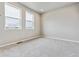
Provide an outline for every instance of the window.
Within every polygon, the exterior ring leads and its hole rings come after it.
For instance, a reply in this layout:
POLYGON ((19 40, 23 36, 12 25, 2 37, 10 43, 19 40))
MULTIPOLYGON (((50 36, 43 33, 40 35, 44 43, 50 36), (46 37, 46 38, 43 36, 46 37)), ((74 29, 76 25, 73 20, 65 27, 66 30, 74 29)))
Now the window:
POLYGON ((34 14, 31 12, 26 12, 26 26, 25 24, 26 28, 27 29, 34 29, 34 14))
POLYGON ((16 29, 14 28, 20 29, 21 27, 21 10, 19 8, 15 7, 11 4, 7 3, 5 3, 5 28, 12 29, 16 29))

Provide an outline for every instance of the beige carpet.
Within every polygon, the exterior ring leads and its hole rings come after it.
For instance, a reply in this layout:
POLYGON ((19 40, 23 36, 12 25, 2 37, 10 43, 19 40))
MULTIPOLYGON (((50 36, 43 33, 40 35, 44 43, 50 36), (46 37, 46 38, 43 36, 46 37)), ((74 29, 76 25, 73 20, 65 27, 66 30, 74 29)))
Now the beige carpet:
POLYGON ((0 56, 5 57, 19 57, 17 56, 22 57, 67 57, 74 56, 72 57, 76 56, 74 57, 79 56, 79 44, 77 43, 67 42, 54 39, 40 38, 38 39, 37 39, 30 41, 19 44, 12 45, 4 47, 5 48, 0 48, 0 56))

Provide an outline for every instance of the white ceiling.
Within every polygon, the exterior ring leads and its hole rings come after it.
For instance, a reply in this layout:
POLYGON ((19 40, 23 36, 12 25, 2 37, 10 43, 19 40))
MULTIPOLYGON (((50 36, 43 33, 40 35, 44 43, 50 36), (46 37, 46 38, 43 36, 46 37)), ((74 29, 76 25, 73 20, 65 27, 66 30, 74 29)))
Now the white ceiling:
POLYGON ((37 12, 42 13, 52 10, 63 7, 69 5, 73 4, 74 3, 76 2, 22 2, 20 3, 36 11, 37 12))

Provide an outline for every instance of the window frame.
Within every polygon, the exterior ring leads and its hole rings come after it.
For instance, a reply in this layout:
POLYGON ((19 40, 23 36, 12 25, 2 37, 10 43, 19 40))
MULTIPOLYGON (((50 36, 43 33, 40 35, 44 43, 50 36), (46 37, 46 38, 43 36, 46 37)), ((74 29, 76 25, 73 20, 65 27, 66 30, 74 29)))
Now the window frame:
POLYGON ((15 18, 17 17, 12 17, 4 15, 5 17, 5 26, 4 24, 5 30, 10 30, 19 29, 17 30, 22 29, 22 10, 21 8, 9 2, 6 2, 5 5, 8 5, 15 8, 20 10, 20 15, 21 17, 17 18, 19 17, 15 18), (19 20, 19 27, 6 27, 6 17, 9 18, 10 18, 14 19, 19 20))
POLYGON ((33 12, 34 11, 29 10, 31 11, 27 10, 25 12, 25 29, 30 30, 35 30, 35 16, 33 12), (27 18, 26 18, 28 13, 31 13, 29 14, 33 15, 33 19, 31 20, 27 20, 27 18), (31 28, 27 27, 26 25, 27 21, 30 22, 32 22, 33 23, 31 28))

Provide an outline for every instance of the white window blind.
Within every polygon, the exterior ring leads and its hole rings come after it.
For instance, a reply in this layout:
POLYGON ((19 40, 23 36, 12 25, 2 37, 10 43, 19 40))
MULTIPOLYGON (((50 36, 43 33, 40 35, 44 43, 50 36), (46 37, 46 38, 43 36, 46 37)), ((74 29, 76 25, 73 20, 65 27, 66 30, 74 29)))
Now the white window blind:
POLYGON ((20 29, 21 27, 21 10, 19 8, 15 7, 10 4, 5 3, 5 28, 12 29, 16 29, 14 28, 20 29))

